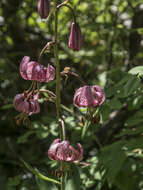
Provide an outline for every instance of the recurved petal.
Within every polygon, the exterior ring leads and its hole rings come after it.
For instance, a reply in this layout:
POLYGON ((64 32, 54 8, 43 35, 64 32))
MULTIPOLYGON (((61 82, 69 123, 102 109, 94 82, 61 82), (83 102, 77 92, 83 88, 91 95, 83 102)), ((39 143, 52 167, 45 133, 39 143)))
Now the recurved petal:
POLYGON ((51 65, 49 63, 47 68, 45 68, 45 82, 48 82, 54 79, 55 77, 55 68, 51 65))
POLYGON ((48 155, 51 160, 57 160, 57 156, 56 155, 57 149, 60 143, 60 139, 57 139, 53 141, 53 142, 50 146, 50 147, 48 151, 48 155))
POLYGON ((17 94, 14 98, 13 104, 14 104, 15 109, 19 111, 18 108, 19 104, 23 103, 24 99, 24 95, 22 94, 17 94))
POLYGON ((79 153, 79 157, 78 160, 81 160, 83 156, 83 148, 81 144, 79 142, 77 145, 79 153))
POLYGON ((17 111, 22 112, 28 113, 29 109, 29 102, 25 100, 24 99, 24 94, 17 94, 14 99, 14 107, 17 111))
POLYGON ((84 87, 80 87, 75 93, 73 101, 74 105, 78 107, 89 107, 93 105, 93 97, 90 86, 82 86, 84 87))
POLYGON ((36 113, 40 112, 40 108, 39 104, 37 100, 32 99, 32 100, 29 101, 29 108, 28 113, 29 115, 36 114, 36 113))
POLYGON ((21 105, 23 105, 22 110, 22 112, 29 114, 29 109, 30 105, 28 101, 24 100, 24 103, 21 105))
POLYGON ((32 80, 37 80, 35 81, 41 82, 45 81, 45 74, 44 67, 41 65, 37 63, 36 63, 33 68, 32 73, 32 80))
POLYGON ((24 78, 25 80, 29 80, 27 78, 27 65, 30 60, 30 57, 28 56, 24 56, 20 64, 20 73, 23 79, 24 78))
POLYGON ((92 88, 92 92, 94 97, 96 101, 94 101, 95 107, 97 103, 98 107, 100 105, 105 101, 105 96, 104 91, 99 87, 101 86, 95 85, 90 88, 92 88), (98 100, 98 104, 97 102, 98 100))
POLYGON ((73 146, 69 146, 69 148, 72 152, 71 159, 70 161, 77 161, 81 160, 81 159, 83 155, 83 149, 80 143, 77 144, 78 149, 76 150, 73 146))
POLYGON ((58 160, 67 161, 67 160, 70 155, 68 154, 70 154, 69 150, 70 152, 69 147, 69 143, 70 145, 69 141, 62 141, 59 145, 57 151, 56 156, 58 160))
POLYGON ((28 63, 27 66, 26 72, 27 76, 27 80, 35 80, 34 77, 33 71, 35 66, 37 66, 38 63, 34 61, 32 61, 28 63))
POLYGON ((38 101, 36 99, 35 104, 35 113, 39 113, 40 111, 40 106, 38 101))

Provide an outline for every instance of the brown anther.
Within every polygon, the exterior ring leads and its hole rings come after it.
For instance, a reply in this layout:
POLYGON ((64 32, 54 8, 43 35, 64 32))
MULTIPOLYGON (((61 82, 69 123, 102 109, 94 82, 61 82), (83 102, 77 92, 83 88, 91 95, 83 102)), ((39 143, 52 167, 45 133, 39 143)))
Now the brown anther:
POLYGON ((17 119, 16 122, 16 123, 19 127, 20 124, 20 121, 21 120, 17 119))
POLYGON ((34 94, 32 93, 34 92, 32 92, 29 98, 29 99, 33 99, 34 94))
POLYGON ((100 116, 94 116, 93 121, 94 123, 99 124, 100 122, 100 116))
POLYGON ((70 67, 65 67, 64 69, 64 73, 67 74, 70 72, 70 67))
POLYGON ((85 120, 82 116, 81 121, 81 122, 84 127, 85 121, 85 120))
POLYGON ((23 93, 24 93, 24 98, 27 98, 28 93, 25 89, 23 93))

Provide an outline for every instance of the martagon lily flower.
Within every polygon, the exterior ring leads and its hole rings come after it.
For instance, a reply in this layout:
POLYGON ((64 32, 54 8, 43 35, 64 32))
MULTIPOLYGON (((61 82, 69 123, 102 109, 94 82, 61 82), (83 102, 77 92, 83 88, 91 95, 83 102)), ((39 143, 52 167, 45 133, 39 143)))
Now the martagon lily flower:
POLYGON ((59 139, 55 139, 51 145, 48 151, 48 155, 51 160, 58 160, 70 162, 77 162, 81 160, 83 155, 83 149, 80 143, 77 144, 77 149, 76 149, 72 146, 71 146, 69 141, 66 140, 62 141, 59 139))
POLYGON ((40 112, 40 107, 38 101, 38 94, 33 95, 31 94, 27 94, 26 97, 24 93, 21 94, 17 94, 14 99, 14 106, 17 111, 27 113, 29 115, 35 114, 39 112, 40 112))
POLYGON ((100 87, 96 85, 92 86, 87 86, 89 85, 81 87, 75 92, 75 94, 73 100, 74 105, 78 107, 97 107, 101 105, 104 101, 105 99, 105 95, 103 91, 100 87))
POLYGON ((30 57, 26 56, 24 56, 20 64, 20 73, 23 79, 24 78, 26 80, 34 80, 40 82, 48 82, 54 79, 55 77, 55 68, 49 64, 48 63, 48 67, 44 68, 42 65, 37 62, 33 61, 30 61, 30 57))

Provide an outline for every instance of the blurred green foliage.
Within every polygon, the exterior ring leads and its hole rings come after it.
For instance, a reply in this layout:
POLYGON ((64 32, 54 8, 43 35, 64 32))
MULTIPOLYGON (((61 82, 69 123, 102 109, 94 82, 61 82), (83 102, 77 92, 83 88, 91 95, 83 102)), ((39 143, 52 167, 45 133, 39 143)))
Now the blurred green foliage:
MULTIPOLYGON (((91 85, 96 84, 104 88, 106 96, 106 101, 99 109, 97 115, 84 133, 84 138, 80 139, 83 132, 83 126, 82 117, 85 118, 85 110, 80 110, 74 107, 72 102, 75 90, 81 86, 80 82, 71 75, 65 85, 63 77, 61 90, 63 118, 65 119, 66 132, 68 138, 73 144, 79 142, 84 146, 84 156, 81 165, 74 166, 70 166, 72 175, 68 176, 66 190, 143 190, 143 86, 143 4, 142 0, 81 0, 72 0, 70 3, 74 9, 76 14, 78 23, 80 24, 84 40, 83 47, 79 52, 74 52, 68 48, 68 38, 72 19, 72 15, 66 7, 62 8, 59 13, 59 24, 58 28, 60 41, 59 46, 59 53, 61 72, 67 65, 73 71, 79 73, 82 78, 86 83, 91 85), (98 140, 102 146, 99 148, 98 140)), ((56 111, 55 104, 47 100, 46 96, 40 98, 41 113, 30 117, 30 126, 17 126, 15 119, 18 113, 13 109, 13 99, 16 93, 21 93, 30 86, 30 82, 22 79, 19 73, 19 63, 24 55, 30 56, 32 60, 36 60, 41 50, 45 44, 53 38, 53 27, 54 25, 52 15, 48 22, 42 21, 37 13, 37 1, 29 0, 1 0, 0 5, 0 108, 0 190, 55 190, 59 189, 55 185, 37 178, 29 171, 24 166, 19 159, 20 157, 32 166, 37 168, 46 176, 59 180, 60 179, 51 173, 59 168, 58 163, 50 160, 47 155, 48 148, 53 140, 59 136, 59 132, 56 120, 56 111)), ((42 57, 42 64, 46 65, 50 63, 54 65, 53 50, 42 57)), ((55 90, 55 81, 47 84, 41 84, 41 88, 46 88, 54 92, 55 90)))

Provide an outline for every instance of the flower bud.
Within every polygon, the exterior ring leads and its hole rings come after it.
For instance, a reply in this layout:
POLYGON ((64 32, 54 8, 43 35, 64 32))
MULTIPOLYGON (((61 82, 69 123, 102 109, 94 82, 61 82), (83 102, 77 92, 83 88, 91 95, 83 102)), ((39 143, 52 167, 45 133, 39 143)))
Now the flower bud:
POLYGON ((105 98, 104 92, 103 91, 99 86, 95 85, 93 86, 84 86, 79 88, 75 93, 73 100, 74 105, 78 107, 96 107, 100 105, 104 102, 105 98))
POLYGON ((80 161, 83 155, 83 149, 81 145, 81 144, 78 143, 77 146, 77 150, 70 145, 70 142, 65 140, 61 142, 60 139, 55 139, 57 140, 54 140, 50 147, 48 151, 48 155, 51 160, 60 160, 70 162, 75 162, 80 161))
POLYGON ((69 39, 69 48, 71 48, 75 51, 79 51, 82 45, 82 39, 81 32, 80 28, 78 24, 74 22, 72 22, 71 27, 69 39))
POLYGON ((38 0, 38 5, 37 9, 38 7, 38 12, 40 16, 42 19, 46 19, 47 18, 49 14, 50 8, 49 0, 38 0))
POLYGON ((40 107, 38 101, 38 96, 37 94, 32 97, 31 98, 31 94, 28 94, 27 97, 24 97, 24 94, 17 94, 14 99, 14 106, 17 111, 27 113, 29 115, 30 115, 40 112, 40 107))

